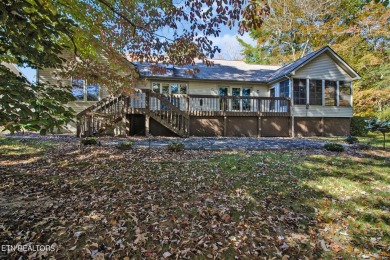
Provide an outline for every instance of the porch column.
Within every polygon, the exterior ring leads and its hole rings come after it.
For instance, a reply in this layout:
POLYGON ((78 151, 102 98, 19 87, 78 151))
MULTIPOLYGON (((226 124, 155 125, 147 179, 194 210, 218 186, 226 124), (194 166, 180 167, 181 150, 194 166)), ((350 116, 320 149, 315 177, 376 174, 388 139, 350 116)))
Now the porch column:
POLYGON ((260 138, 261 136, 261 132, 262 128, 261 123, 261 118, 259 115, 258 120, 258 126, 257 137, 260 138))

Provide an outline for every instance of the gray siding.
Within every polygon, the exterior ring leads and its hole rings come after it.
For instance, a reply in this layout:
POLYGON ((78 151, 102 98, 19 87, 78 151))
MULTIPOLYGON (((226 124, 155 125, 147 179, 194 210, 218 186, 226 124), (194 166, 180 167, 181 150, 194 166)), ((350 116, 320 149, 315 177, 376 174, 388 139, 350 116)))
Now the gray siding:
POLYGON ((351 81, 352 77, 345 71, 328 55, 328 54, 324 53, 319 56, 310 62, 306 65, 296 71, 294 78, 300 78, 319 79, 338 80, 351 81))
POLYGON ((306 109, 306 106, 295 105, 292 109, 292 115, 296 117, 352 117, 353 115, 353 108, 351 107, 346 107, 326 106, 315 106, 313 105, 308 108, 310 109, 306 109))
POLYGON ((43 83, 48 82, 55 85, 62 86, 71 85, 71 83, 70 79, 64 79, 58 76, 59 70, 51 68, 46 68, 38 70, 38 82, 43 83))

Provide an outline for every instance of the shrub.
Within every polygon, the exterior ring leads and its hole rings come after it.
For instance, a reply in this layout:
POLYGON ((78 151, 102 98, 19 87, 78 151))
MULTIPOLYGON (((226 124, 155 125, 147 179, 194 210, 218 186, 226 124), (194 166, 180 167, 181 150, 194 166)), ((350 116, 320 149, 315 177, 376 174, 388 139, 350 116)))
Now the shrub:
POLYGON ((98 142, 98 139, 94 137, 88 137, 84 139, 81 140, 83 141, 81 141, 83 145, 100 145, 100 142, 98 142))
POLYGON ((353 144, 355 145, 351 147, 358 150, 368 150, 372 149, 372 147, 370 143, 364 143, 366 144, 360 143, 356 144, 353 144))
POLYGON ((328 150, 329 151, 338 152, 342 152, 344 151, 344 147, 340 144, 334 143, 327 143, 324 145, 324 149, 328 150))
POLYGON ((168 149, 169 151, 178 152, 183 151, 185 146, 184 145, 183 143, 175 141, 176 142, 170 142, 172 143, 168 144, 168 149))
POLYGON ((365 119, 364 117, 354 116, 351 120, 351 130, 350 132, 351 136, 364 136, 368 134, 368 130, 366 128, 366 124, 365 119))
POLYGON ((132 142, 124 142, 120 143, 117 147, 118 149, 123 150, 131 150, 134 143, 132 142))
POLYGON ((348 136, 344 141, 349 144, 351 144, 358 143, 359 141, 357 137, 352 136, 348 136))

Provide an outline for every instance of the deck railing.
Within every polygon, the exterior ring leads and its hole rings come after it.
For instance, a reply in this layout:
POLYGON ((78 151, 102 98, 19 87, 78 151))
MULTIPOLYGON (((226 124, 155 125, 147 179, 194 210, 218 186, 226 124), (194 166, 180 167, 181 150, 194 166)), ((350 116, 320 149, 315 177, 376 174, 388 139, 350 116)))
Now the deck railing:
POLYGON ((126 121, 128 114, 144 114, 147 121, 152 118, 172 131, 180 136, 188 136, 190 125, 190 116, 290 116, 290 99, 286 98, 270 97, 227 96, 195 95, 167 95, 150 92, 143 93, 139 92, 130 96, 120 95, 116 97, 108 97, 83 111, 77 115, 77 129, 78 135, 87 136, 104 133, 116 126, 121 122, 126 121))
POLYGON ((169 110, 169 107, 166 102, 162 102, 161 98, 168 102, 173 106, 189 115, 200 116, 223 115, 257 116, 289 116, 291 103, 290 98, 270 97, 234 96, 191 95, 175 94, 170 95, 158 94, 158 99, 155 93, 136 93, 131 96, 126 98, 125 103, 127 113, 144 113, 146 110, 151 111, 169 110))

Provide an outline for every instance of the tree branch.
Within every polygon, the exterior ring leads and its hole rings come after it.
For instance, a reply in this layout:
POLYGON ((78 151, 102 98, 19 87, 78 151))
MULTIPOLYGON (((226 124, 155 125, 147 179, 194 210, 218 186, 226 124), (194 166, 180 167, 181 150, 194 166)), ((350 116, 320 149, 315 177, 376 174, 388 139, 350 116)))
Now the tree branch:
POLYGON ((140 26, 136 26, 134 22, 132 21, 125 15, 119 11, 117 10, 105 0, 96 0, 99 2, 104 5, 108 8, 114 13, 119 16, 127 22, 134 28, 134 33, 137 29, 141 29, 152 34, 153 35, 163 38, 169 41, 173 42, 173 40, 165 36, 157 34, 149 30, 144 27, 140 26))

